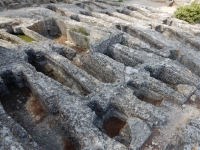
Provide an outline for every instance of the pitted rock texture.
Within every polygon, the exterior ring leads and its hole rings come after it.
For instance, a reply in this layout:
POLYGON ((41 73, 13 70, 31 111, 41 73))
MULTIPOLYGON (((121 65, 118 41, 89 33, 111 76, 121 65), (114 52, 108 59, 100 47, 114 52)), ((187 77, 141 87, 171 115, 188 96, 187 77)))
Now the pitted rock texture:
POLYGON ((200 25, 191 25, 157 9, 138 5, 116 2, 99 0, 87 1, 39 1, 46 4, 33 7, 38 1, 5 1, 1 0, 0 5, 5 8, 17 5, 26 8, 1 11, 0 16, 0 125, 0 149, 39 149, 52 150, 56 149, 81 150, 149 150, 153 149, 164 150, 178 149, 182 150, 199 148, 200 124, 199 118, 200 114, 200 52, 200 25), (104 127, 106 122, 113 116, 126 124, 119 129, 116 122, 113 128, 118 130, 116 136, 110 137, 104 127), (27 42, 27 38, 31 38, 31 42, 27 42))

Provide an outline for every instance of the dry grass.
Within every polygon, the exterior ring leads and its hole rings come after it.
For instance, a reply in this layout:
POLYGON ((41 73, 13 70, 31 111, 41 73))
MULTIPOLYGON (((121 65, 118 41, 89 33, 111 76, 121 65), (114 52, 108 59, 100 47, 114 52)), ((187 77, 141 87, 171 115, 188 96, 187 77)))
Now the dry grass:
POLYGON ((42 105, 39 100, 35 98, 36 97, 31 94, 26 103, 25 106, 31 117, 34 121, 37 124, 43 121, 47 114, 47 113, 44 109, 42 105))

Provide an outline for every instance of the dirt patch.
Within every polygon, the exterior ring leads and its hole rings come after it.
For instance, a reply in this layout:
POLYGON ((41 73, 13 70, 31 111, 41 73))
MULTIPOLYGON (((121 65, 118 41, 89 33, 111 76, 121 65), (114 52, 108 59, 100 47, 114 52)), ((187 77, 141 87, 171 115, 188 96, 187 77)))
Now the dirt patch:
POLYGON ((200 110, 200 99, 195 99, 194 101, 192 100, 188 100, 187 103, 188 104, 192 106, 198 108, 196 109, 200 110))
POLYGON ((181 130, 184 125, 187 125, 190 118, 191 117, 198 117, 200 114, 200 110, 197 109, 196 106, 189 105, 187 104, 183 104, 182 106, 174 104, 168 107, 170 108, 163 108, 163 110, 167 116, 169 116, 167 123, 162 126, 155 128, 153 133, 144 145, 143 144, 142 150, 160 150, 164 149, 167 145, 171 143, 174 144, 178 141, 176 141, 177 136, 181 130), (159 132, 155 131, 155 129, 160 131, 159 132))
POLYGON ((79 46, 72 45, 72 44, 67 43, 64 45, 66 45, 75 50, 77 54, 79 54, 83 52, 87 52, 87 49, 83 48, 79 46))
POLYGON ((85 52, 88 50, 79 46, 76 46, 71 43, 67 41, 67 37, 62 35, 63 36, 55 36, 53 40, 57 42, 67 46, 77 51, 75 52, 78 54, 84 52, 85 52))
POLYGON ((65 45, 66 40, 67 42, 67 37, 62 35, 63 36, 55 36, 53 40, 57 42, 65 45))
POLYGON ((150 148, 154 150, 161 150, 159 146, 158 147, 158 143, 154 142, 153 139, 155 136, 159 136, 160 134, 160 129, 158 128, 154 128, 152 134, 151 135, 148 139, 143 145, 140 150, 144 150, 148 148, 150 148))
POLYGON ((28 100, 25 105, 25 106, 31 117, 34 121, 37 124, 43 121, 47 114, 39 100, 32 95, 34 94, 31 94, 28 100))
POLYGON ((121 129, 125 126, 126 122, 124 122, 121 120, 115 117, 112 117, 108 119, 109 120, 104 121, 103 127, 105 130, 107 135, 112 138, 118 135, 119 135, 121 129))
POLYGON ((53 126, 54 122, 53 118, 52 120, 48 121, 47 123, 50 128, 53 126))
POLYGON ((70 141, 65 138, 63 138, 64 148, 64 150, 76 150, 74 146, 72 145, 70 141))

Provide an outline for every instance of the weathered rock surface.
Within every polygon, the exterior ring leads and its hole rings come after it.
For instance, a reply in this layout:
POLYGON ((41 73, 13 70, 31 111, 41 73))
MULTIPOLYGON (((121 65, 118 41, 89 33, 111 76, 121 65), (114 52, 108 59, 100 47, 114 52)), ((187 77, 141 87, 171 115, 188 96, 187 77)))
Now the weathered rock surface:
POLYGON ((169 149, 172 148, 188 150, 189 149, 199 149, 199 145, 200 133, 199 127, 200 121, 199 116, 198 118, 194 118, 194 117, 189 120, 189 124, 185 126, 182 127, 181 131, 177 137, 178 137, 177 139, 178 143, 176 143, 176 144, 172 146, 173 145, 169 146, 168 150, 169 149))
POLYGON ((191 86, 179 84, 178 86, 177 84, 177 91, 178 91, 188 98, 195 92, 196 88, 195 86, 191 86))
POLYGON ((9 9, 23 7, 27 8, 2 11, 0 15, 0 117, 0 142, 0 149, 61 149, 94 150, 98 149, 111 150, 139 149, 143 150, 152 149, 199 149, 200 129, 200 107, 199 103, 200 97, 200 52, 200 25, 191 25, 183 21, 178 20, 158 9, 109 1, 96 0, 92 1, 77 1, 45 0, 41 1, 29 0, 18 1, 14 0, 10 1, 0 0, 0 7, 9 9), (111 138, 104 127, 104 123, 111 117, 115 117, 123 121, 125 125, 117 131, 118 135, 111 138), (39 7, 26 7, 35 5, 39 7))

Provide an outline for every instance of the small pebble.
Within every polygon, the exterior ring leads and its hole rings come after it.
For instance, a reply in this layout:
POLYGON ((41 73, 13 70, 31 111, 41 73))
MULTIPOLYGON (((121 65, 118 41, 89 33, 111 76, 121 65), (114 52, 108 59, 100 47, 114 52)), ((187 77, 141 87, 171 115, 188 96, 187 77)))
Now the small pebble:
POLYGON ((190 98, 190 100, 195 101, 196 97, 196 95, 192 95, 190 98))

